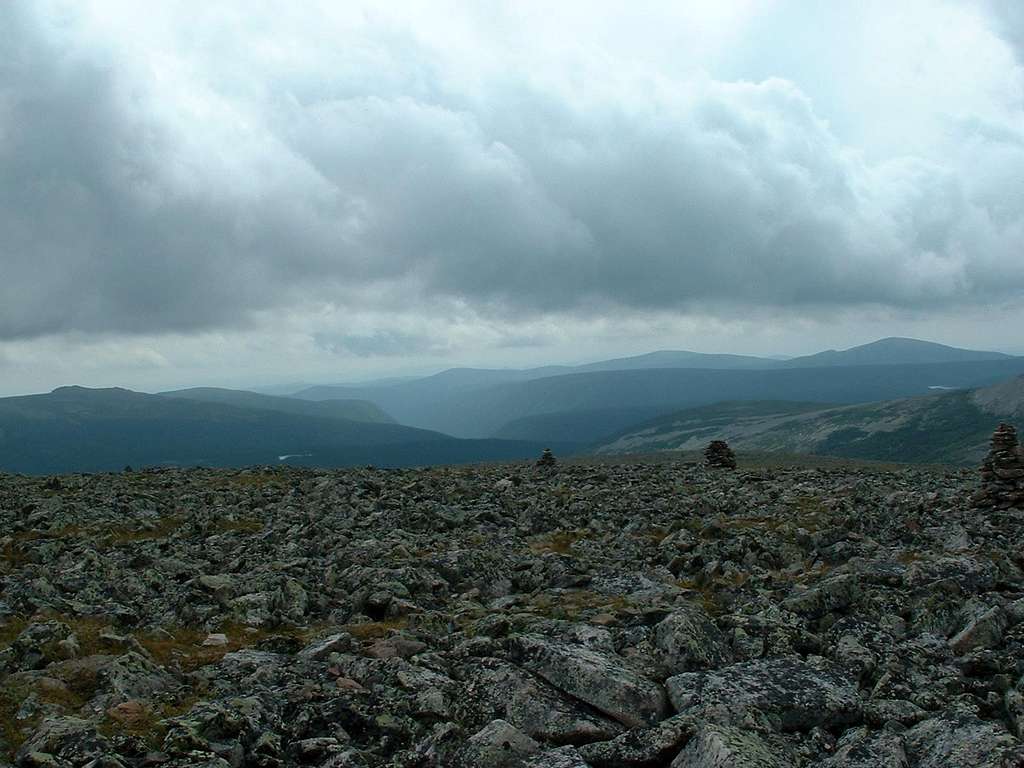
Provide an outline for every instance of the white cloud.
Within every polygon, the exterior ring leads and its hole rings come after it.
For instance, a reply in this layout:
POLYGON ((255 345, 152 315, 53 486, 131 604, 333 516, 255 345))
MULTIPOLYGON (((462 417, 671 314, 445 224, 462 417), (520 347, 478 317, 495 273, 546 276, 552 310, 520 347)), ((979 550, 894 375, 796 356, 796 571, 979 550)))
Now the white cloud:
POLYGON ((980 7, 916 0, 896 10, 881 2, 808 10, 805 3, 647 4, 629 10, 578 4, 305 4, 283 7, 267 3, 10 3, 0 9, 0 127, 0 266, 0 339, 15 340, 74 334, 159 339, 162 334, 271 333, 267 317, 302 317, 310 362, 325 351, 373 357, 388 350, 427 359, 460 354, 468 335, 507 351, 507 339, 552 339, 530 324, 591 324, 603 317, 652 329, 653 316, 730 318, 738 312, 817 317, 830 308, 935 314, 1016 301, 1024 290, 1024 197, 1024 119, 1021 70, 1012 63, 1013 14, 983 14, 980 7), (324 328, 317 307, 377 324, 354 330, 324 328), (452 306, 466 308, 453 324, 452 306))

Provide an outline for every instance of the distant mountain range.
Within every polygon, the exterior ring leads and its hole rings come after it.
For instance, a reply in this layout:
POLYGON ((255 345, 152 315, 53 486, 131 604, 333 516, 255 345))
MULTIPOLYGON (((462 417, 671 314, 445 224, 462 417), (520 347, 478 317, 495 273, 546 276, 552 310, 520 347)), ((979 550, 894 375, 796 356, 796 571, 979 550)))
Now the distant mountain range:
POLYGON ((284 397, 244 391, 202 387, 150 395, 121 389, 94 390, 66 386, 45 394, 0 399, 0 469, 34 473, 109 470, 129 465, 232 465, 287 463, 326 466, 373 463, 384 467, 530 458, 549 445, 559 453, 640 451, 699 446, 715 434, 752 448, 818 452, 860 457, 917 460, 961 460, 976 453, 995 416, 1015 395, 1017 384, 998 398, 992 385, 1024 374, 1024 357, 960 349, 923 341, 891 338, 839 352, 831 351, 794 359, 666 351, 575 366, 549 366, 518 370, 458 368, 417 379, 384 380, 356 386, 313 386, 284 397))
POLYGON ((728 402, 679 411, 623 431, 592 448, 597 454, 642 453, 669 450, 700 450, 712 440, 723 439, 739 450, 776 451, 907 462, 977 463, 985 453, 989 437, 1000 420, 1024 419, 1024 375, 989 387, 938 393, 928 396, 830 408, 811 403, 758 401, 728 402))
POLYGON ((335 418, 368 423, 396 423, 394 418, 385 412, 377 405, 367 400, 349 399, 310 401, 237 390, 205 387, 162 392, 158 394, 168 397, 204 402, 217 403, 245 408, 328 418, 335 418))
POLYGON ((684 408, 726 400, 770 399, 841 403, 865 402, 927 393, 930 386, 965 387, 982 386, 1024 372, 1024 359, 993 352, 967 350, 924 341, 893 337, 840 352, 831 351, 789 360, 737 355, 713 355, 682 351, 665 351, 578 366, 551 366, 519 370, 457 368, 419 379, 374 386, 320 386, 297 391, 292 397, 313 400, 357 398, 373 402, 404 424, 464 437, 491 437, 586 445, 644 419, 684 408))
POLYGON ((259 402, 262 407, 247 407, 190 398, 144 394, 123 389, 91 389, 64 386, 46 394, 0 399, 0 469, 33 474, 62 472, 119 470, 126 465, 223 466, 262 465, 281 463, 315 466, 340 466, 373 463, 383 466, 431 465, 537 456, 543 446, 522 442, 494 440, 461 440, 438 433, 389 423, 350 420, 330 412, 338 408, 336 402, 323 409, 328 415, 289 412, 295 404, 252 400, 241 393, 211 395, 241 401, 259 402))
POLYGON ((830 350, 811 355, 793 358, 781 363, 786 367, 802 368, 832 366, 919 364, 1012 359, 1013 356, 1001 353, 971 350, 952 347, 936 343, 907 338, 891 337, 841 351, 830 350))

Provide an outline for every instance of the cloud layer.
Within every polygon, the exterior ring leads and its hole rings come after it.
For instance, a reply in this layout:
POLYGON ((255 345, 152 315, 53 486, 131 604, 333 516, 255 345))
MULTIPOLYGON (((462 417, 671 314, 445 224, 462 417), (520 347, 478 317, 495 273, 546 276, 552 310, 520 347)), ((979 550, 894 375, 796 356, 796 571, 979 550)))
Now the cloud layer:
MULTIPOLYGON (((584 318, 620 313, 735 313, 738 308, 817 312, 829 307, 877 306, 915 310, 1016 301, 1024 290, 1024 124, 1022 71, 1010 48, 1020 37, 1019 18, 920 2, 915 8, 965 14, 962 25, 987 52, 964 82, 985 100, 918 103, 908 90, 904 115, 891 90, 870 121, 890 125, 883 141, 867 138, 817 102, 815 89, 786 67, 758 64, 758 77, 730 78, 716 72, 743 71, 732 48, 671 56, 671 47, 699 33, 728 48, 755 39, 758 15, 723 18, 712 10, 677 20, 683 39, 658 39, 670 53, 646 52, 644 40, 615 37, 613 23, 560 12, 558 23, 580 24, 574 45, 543 27, 537 9, 473 14, 463 9, 398 11, 313 9, 280 11, 263 4, 164 5, 147 18, 119 3, 34 4, 0 4, 0 265, 0 341, 69 333, 150 334, 243 328, 284 312, 421 312, 423 317, 451 317, 454 307, 509 323, 560 315, 584 318), (918 136, 930 136, 924 152, 893 149, 918 136)), ((362 353, 417 345, 402 327, 319 336, 323 347, 362 353)), ((949 66, 943 47, 966 44, 938 37, 934 65, 949 66)), ((898 59, 875 77, 900 76, 898 59)))

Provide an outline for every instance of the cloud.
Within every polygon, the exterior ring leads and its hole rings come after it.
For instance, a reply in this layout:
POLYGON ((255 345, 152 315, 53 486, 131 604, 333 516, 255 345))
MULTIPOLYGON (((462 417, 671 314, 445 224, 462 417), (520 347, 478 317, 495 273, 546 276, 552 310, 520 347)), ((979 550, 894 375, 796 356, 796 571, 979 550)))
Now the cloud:
MULTIPOLYGON (((194 16, 161 8, 148 26, 120 6, 98 6, 103 13, 8 2, 0 10, 0 228, 0 340, 71 332, 141 334, 244 328, 279 313, 322 305, 349 312, 398 310, 443 318, 452 302, 509 323, 556 315, 588 316, 664 312, 736 313, 738 307, 818 311, 823 307, 877 306, 918 309, 1008 300, 1024 291, 1024 202, 1017 187, 1024 176, 1024 120, 1019 105, 962 116, 952 104, 940 119, 948 142, 933 154, 870 157, 843 139, 795 79, 720 80, 698 67, 669 76, 653 65, 620 68, 601 51, 577 50, 563 69, 496 45, 491 56, 478 18, 417 24, 379 11, 343 16, 289 11, 276 20, 266 6, 217 5, 194 16), (108 17, 137 24, 137 29, 103 25, 108 17)), ((323 335, 317 344, 358 355, 451 347, 402 328, 323 335)))
POLYGON ((1013 49, 1020 63, 1024 67, 1024 6, 1015 0, 986 0, 985 5, 993 18, 1000 34, 1013 49))
POLYGON ((436 354, 445 350, 437 338, 427 333, 410 333, 388 329, 362 334, 345 333, 341 334, 315 333, 313 339, 316 346, 331 354, 352 355, 359 357, 394 356, 407 356, 413 354, 436 354))

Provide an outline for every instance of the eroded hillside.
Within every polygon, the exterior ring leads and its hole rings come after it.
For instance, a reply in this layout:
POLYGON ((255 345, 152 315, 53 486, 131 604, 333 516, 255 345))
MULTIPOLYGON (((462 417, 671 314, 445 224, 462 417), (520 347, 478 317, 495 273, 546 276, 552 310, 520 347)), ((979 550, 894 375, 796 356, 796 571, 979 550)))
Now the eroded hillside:
POLYGON ((625 430, 594 447, 597 454, 619 454, 672 450, 691 451, 701 449, 710 439, 723 439, 747 451, 783 451, 877 460, 964 464, 976 464, 984 455, 989 435, 1001 420, 1024 418, 1024 377, 1016 377, 992 386, 968 390, 940 391, 928 396, 826 408, 816 404, 781 401, 728 402, 680 411, 625 430))

